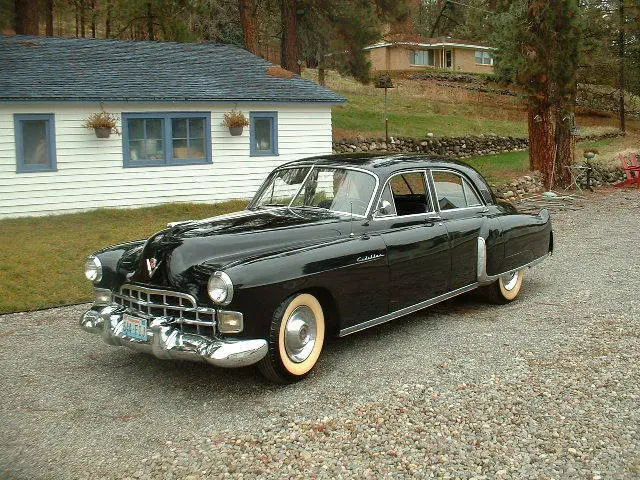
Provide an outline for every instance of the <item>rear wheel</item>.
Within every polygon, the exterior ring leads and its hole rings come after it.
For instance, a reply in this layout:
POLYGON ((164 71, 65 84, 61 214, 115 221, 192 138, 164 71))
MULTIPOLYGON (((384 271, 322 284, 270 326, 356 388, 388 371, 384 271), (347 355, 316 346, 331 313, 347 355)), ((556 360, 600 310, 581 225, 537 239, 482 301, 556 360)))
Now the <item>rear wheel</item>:
POLYGON ((492 284, 483 287, 483 292, 487 299, 496 304, 505 304, 514 300, 519 294, 521 289, 524 276, 524 270, 520 269, 509 273, 502 276, 492 284))
POLYGON ((323 310, 317 298, 310 294, 303 293, 288 298, 277 308, 273 315, 268 342, 269 349, 267 354, 258 365, 259 370, 270 380, 279 383, 292 383, 305 377, 316 364, 323 347, 325 332, 325 322, 323 310))

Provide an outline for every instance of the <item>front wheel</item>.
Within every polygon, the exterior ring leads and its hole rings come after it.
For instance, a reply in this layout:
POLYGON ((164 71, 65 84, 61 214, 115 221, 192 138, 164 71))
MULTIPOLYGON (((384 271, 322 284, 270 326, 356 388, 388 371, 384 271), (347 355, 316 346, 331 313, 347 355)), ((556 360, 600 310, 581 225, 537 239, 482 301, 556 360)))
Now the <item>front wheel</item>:
POLYGON ((311 294, 303 293, 288 298, 277 308, 273 315, 268 341, 268 353, 258 364, 259 369, 265 377, 272 381, 279 383, 293 383, 305 377, 316 364, 323 347, 325 332, 325 322, 324 315, 320 302, 311 294))
POLYGON ((502 276, 492 284, 483 287, 483 292, 487 299, 494 303, 501 304, 505 304, 514 300, 519 294, 521 289, 524 276, 524 269, 520 269, 502 276))

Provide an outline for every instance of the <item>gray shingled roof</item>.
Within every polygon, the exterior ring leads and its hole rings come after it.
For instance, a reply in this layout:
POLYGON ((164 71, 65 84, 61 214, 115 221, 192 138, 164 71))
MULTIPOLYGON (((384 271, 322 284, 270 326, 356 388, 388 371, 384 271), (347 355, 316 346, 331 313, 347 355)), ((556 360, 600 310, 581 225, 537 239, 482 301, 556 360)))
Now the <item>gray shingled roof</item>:
POLYGON ((50 100, 98 101, 220 101, 315 102, 343 103, 346 99, 332 91, 300 77, 282 78, 268 74, 267 68, 271 63, 238 47, 224 44, 163 42, 0 35, 0 100, 46 101, 50 100))

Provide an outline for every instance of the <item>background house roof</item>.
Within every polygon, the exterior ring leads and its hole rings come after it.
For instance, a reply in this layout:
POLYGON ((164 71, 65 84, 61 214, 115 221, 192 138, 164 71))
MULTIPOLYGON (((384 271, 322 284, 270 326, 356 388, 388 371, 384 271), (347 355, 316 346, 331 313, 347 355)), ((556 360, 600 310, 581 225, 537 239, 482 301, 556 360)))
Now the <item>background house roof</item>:
POLYGON ((271 63, 236 46, 210 43, 189 43, 25 36, 0 34, 0 100, 46 101, 59 100, 86 101, 224 101, 311 102, 343 103, 345 98, 313 82, 274 67, 271 63))
POLYGON ((383 40, 364 49, 370 49, 377 48, 400 45, 410 46, 431 47, 438 47, 449 46, 463 48, 471 48, 483 50, 488 50, 493 49, 488 43, 477 41, 471 41, 447 37, 437 37, 429 38, 416 34, 387 34, 383 40))

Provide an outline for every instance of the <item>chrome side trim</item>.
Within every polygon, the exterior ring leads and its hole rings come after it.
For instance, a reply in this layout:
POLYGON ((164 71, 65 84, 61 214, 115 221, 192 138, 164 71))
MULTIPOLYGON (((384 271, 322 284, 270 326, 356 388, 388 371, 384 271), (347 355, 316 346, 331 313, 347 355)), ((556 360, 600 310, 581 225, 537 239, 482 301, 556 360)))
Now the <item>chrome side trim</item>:
POLYGON ((385 323, 405 315, 407 315, 467 292, 472 290, 478 287, 478 283, 473 283, 473 284, 460 288, 407 307, 374 319, 340 330, 339 337, 347 336, 351 334, 380 324, 385 323))
POLYGON ((496 275, 487 275, 487 264, 486 241, 483 237, 478 237, 477 270, 477 279, 479 284, 483 285, 491 283, 497 280, 501 277, 507 275, 524 268, 530 268, 551 256, 551 252, 528 263, 514 269, 509 270, 496 275))

